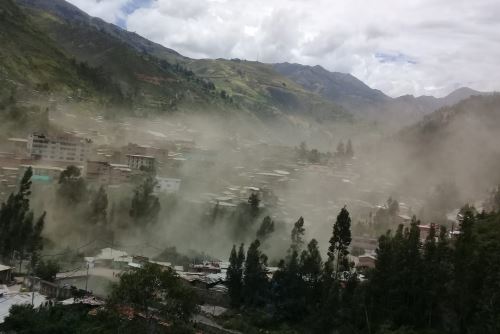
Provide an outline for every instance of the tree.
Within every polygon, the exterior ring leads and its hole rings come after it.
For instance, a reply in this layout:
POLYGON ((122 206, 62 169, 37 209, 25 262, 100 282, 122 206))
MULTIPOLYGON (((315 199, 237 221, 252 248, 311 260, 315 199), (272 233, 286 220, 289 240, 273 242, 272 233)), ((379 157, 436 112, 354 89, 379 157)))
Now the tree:
POLYGON ((137 226, 144 226, 152 224, 156 222, 160 211, 160 203, 158 197, 154 193, 154 188, 156 183, 152 176, 147 176, 142 184, 135 189, 129 214, 137 226))
POLYGON ((335 155, 340 158, 344 158, 346 153, 345 146, 342 140, 338 143, 335 155))
POLYGON ((191 317, 197 309, 197 300, 196 293, 188 286, 182 283, 179 278, 172 269, 162 269, 159 265, 147 263, 142 269, 122 273, 120 277, 120 281, 112 287, 109 299, 109 303, 112 308, 118 308, 124 305, 132 307, 135 310, 144 314, 150 325, 155 317, 174 322, 186 323, 190 321, 191 317))
POLYGON ((260 200, 258 194, 252 192, 248 199, 248 203, 250 207, 250 215, 252 218, 253 219, 257 218, 259 211, 260 200))
POLYGON ((476 298, 477 292, 470 289, 476 286, 480 281, 476 281, 477 274, 476 270, 480 269, 475 267, 478 262, 477 253, 478 246, 476 236, 474 232, 476 221, 474 208, 467 205, 461 209, 459 216, 460 218, 460 233, 455 244, 454 265, 455 269, 454 276, 454 288, 456 292, 454 300, 455 311, 458 317, 457 322, 460 333, 465 333, 473 317, 475 306, 478 302, 476 298))
POLYGON ((290 248, 292 252, 295 251, 298 253, 302 250, 304 243, 304 233, 305 235, 304 221, 303 217, 300 217, 297 222, 295 222, 294 226, 291 233, 291 248, 290 248))
POLYGON ((60 266, 58 262, 53 260, 43 261, 43 260, 38 262, 35 268, 34 272, 35 276, 36 276, 44 280, 52 282, 55 280, 56 276, 60 269, 60 266))
POLYGON ((320 162, 321 156, 320 152, 316 149, 313 149, 309 152, 308 157, 308 161, 311 163, 318 163, 320 162))
POLYGON ((305 279, 310 285, 314 285, 318 283, 321 279, 322 269, 323 265, 321 255, 318 244, 318 242, 316 239, 312 239, 307 246, 307 250, 302 251, 300 262, 301 272, 305 279))
POLYGON ((328 251, 329 260, 333 263, 334 259, 336 262, 335 271, 337 275, 339 272, 339 267, 343 271, 347 271, 349 266, 348 263, 347 256, 349 253, 348 248, 352 240, 350 226, 351 228, 351 220, 349 214, 345 206, 340 212, 333 227, 333 234, 330 240, 330 245, 328 251))
POLYGON ((300 160, 305 160, 307 158, 308 152, 307 146, 305 142, 303 141, 302 140, 298 149, 298 156, 300 160))
POLYGON ((32 171, 31 167, 26 170, 21 180, 18 192, 10 195, 6 202, 1 204, 0 213, 0 256, 6 263, 13 263, 16 257, 19 261, 20 270, 22 267, 22 263, 27 256, 31 256, 32 269, 36 261, 37 255, 43 246, 41 235, 44 226, 45 212, 40 216, 34 225, 34 214, 30 207, 31 183, 32 171))
POLYGON ((306 286, 301 274, 298 252, 294 249, 287 260, 282 260, 279 265, 279 269, 273 276, 271 284, 273 288, 273 299, 276 309, 276 318, 280 321, 296 322, 303 316, 306 309, 305 301, 306 293, 306 286))
POLYGON ((90 217, 89 215, 90 220, 93 225, 105 225, 107 221, 108 198, 105 190, 102 185, 95 194, 92 199, 90 203, 90 217))
POLYGON ((346 146, 345 151, 345 156, 350 159, 352 159, 354 156, 354 151, 352 145, 351 139, 349 139, 346 146))
POLYGON ((245 260, 244 249, 244 245, 241 243, 238 253, 234 244, 229 259, 230 264, 227 271, 227 280, 228 290, 232 306, 237 308, 241 304, 242 298, 243 280, 243 264, 245 260))
POLYGON ((267 256, 260 252, 260 240, 255 240, 248 249, 244 269, 243 287, 244 295, 243 293, 245 304, 252 306, 259 306, 263 304, 267 298, 268 285, 267 272, 267 256))
POLYGON ((266 240, 273 233, 275 229, 275 226, 274 221, 272 221, 271 217, 267 216, 263 219, 263 220, 256 234, 257 239, 261 240, 262 242, 266 240))
POLYGON ((78 167, 71 165, 61 172, 59 179, 58 198, 64 203, 71 206, 75 206, 80 203, 84 202, 87 198, 88 193, 86 183, 81 175, 81 171, 78 167))

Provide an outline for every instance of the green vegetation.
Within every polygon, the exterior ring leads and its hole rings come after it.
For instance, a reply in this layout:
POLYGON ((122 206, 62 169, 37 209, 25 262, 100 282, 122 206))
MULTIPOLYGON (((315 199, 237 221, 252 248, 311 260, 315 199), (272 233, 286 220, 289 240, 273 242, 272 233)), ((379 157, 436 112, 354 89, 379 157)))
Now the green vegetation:
POLYGON ((500 271, 500 213, 477 214, 474 208, 466 206, 461 211, 460 234, 451 239, 445 227, 438 228, 432 224, 428 235, 422 243, 418 226, 420 222, 414 219, 408 227, 399 226, 395 234, 390 231, 380 237, 375 270, 365 270, 366 280, 360 281, 348 262, 347 258, 350 239, 350 219, 346 208, 342 209, 335 222, 327 263, 322 262, 317 242, 313 239, 299 257, 298 251, 292 247, 288 257, 280 262, 279 269, 270 281, 264 278, 264 265, 266 257, 258 251, 259 241, 253 243, 248 253, 243 277, 238 285, 238 263, 235 247, 231 254, 231 265, 236 274, 231 276, 230 294, 237 296, 241 288, 246 292, 240 297, 244 308, 237 307, 241 303, 233 303, 234 311, 221 318, 221 323, 230 328, 244 330, 246 334, 264 330, 273 333, 376 333, 380 334, 393 333, 417 334, 444 333, 495 333, 499 331, 500 298, 497 292, 500 284, 497 278, 500 271))
POLYGON ((36 267, 39 259, 40 252, 43 248, 42 232, 44 227, 46 214, 45 212, 35 220, 34 213, 30 208, 30 202, 32 169, 28 168, 21 180, 18 192, 10 195, 6 202, 1 204, 0 213, 0 258, 3 263, 13 264, 17 259, 20 270, 24 260, 29 260, 30 266, 32 270, 36 267))
POLYGON ((91 307, 83 304, 76 304, 67 306, 47 304, 35 309, 30 305, 19 305, 11 307, 10 314, 0 326, 0 331, 8 333, 37 333, 41 334, 66 333, 93 333, 98 334, 127 333, 194 333, 193 326, 190 322, 190 317, 196 309, 196 294, 187 286, 183 285, 177 276, 170 270, 166 271, 155 265, 148 265, 143 269, 123 274, 119 283, 114 286, 111 296, 104 307, 90 312, 91 307))

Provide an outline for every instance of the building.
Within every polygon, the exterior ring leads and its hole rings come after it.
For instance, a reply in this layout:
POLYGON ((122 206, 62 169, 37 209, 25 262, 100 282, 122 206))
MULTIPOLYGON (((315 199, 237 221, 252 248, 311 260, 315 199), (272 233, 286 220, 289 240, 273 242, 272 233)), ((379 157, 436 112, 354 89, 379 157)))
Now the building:
POLYGON ((137 155, 133 154, 135 155, 127 155, 127 164, 129 168, 139 170, 147 170, 151 171, 155 169, 155 159, 153 156, 141 155, 137 155))
POLYGON ((18 155, 22 155, 22 156, 26 155, 26 153, 28 141, 26 138, 8 138, 7 140, 9 148, 11 149, 11 152, 15 152, 18 155))
POLYGON ((12 272, 13 268, 9 266, 7 266, 0 264, 0 284, 7 284, 11 282, 12 280, 12 272))
POLYGON ((363 254, 365 255, 360 255, 358 258, 358 262, 357 267, 360 268, 371 268, 371 269, 375 268, 376 258, 376 256, 372 254, 363 254))
POLYGON ((168 159, 168 150, 163 148, 156 147, 145 145, 141 145, 130 143, 122 149, 126 156, 131 155, 137 155, 150 156, 154 157, 157 161, 164 162, 168 159))
POLYGON ((27 147, 28 153, 32 159, 46 160, 51 161, 59 161, 71 163, 81 163, 85 161, 90 153, 92 141, 89 139, 77 137, 72 135, 52 136, 49 136, 34 133, 28 137, 27 147))
POLYGON ((20 165, 19 167, 18 178, 22 178, 27 169, 31 166, 33 174, 31 180, 34 182, 51 183, 58 180, 62 171, 64 171, 64 168, 60 167, 49 166, 27 165, 20 165))
POLYGON ((157 182, 155 188, 155 193, 159 194, 160 193, 165 193, 169 194, 176 193, 180 190, 181 180, 181 179, 159 177, 155 178, 157 182))
POLYGON ((108 162, 104 161, 87 161, 85 174, 88 181, 98 183, 104 185, 117 185, 125 183, 129 181, 132 171, 127 165, 117 164, 112 164, 108 162))

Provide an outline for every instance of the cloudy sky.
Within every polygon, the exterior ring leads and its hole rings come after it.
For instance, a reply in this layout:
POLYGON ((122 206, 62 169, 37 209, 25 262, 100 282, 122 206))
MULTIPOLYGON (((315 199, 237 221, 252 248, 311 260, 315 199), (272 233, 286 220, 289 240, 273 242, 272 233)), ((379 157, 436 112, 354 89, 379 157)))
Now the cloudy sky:
POLYGON ((88 13, 121 26, 192 58, 237 58, 267 62, 294 62, 313 65, 319 64, 331 71, 349 72, 371 86, 393 96, 406 94, 442 96, 461 86, 487 91, 500 89, 500 1, 494 0, 250 0, 68 0, 88 13))

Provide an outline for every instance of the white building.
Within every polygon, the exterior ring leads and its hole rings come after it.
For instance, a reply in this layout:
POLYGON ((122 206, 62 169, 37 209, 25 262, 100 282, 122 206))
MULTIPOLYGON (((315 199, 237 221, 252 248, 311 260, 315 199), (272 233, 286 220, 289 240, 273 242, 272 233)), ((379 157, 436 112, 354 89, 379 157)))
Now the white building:
POLYGON ((76 137, 71 135, 55 136, 52 137, 35 133, 28 137, 27 147, 28 153, 33 159, 37 159, 53 161, 58 161, 74 163, 80 163, 86 160, 90 152, 92 141, 89 139, 76 137))
POLYGON ((155 191, 157 194, 160 193, 175 193, 179 191, 180 190, 181 180, 179 179, 171 178, 157 177, 156 179, 157 183, 155 187, 155 191))

